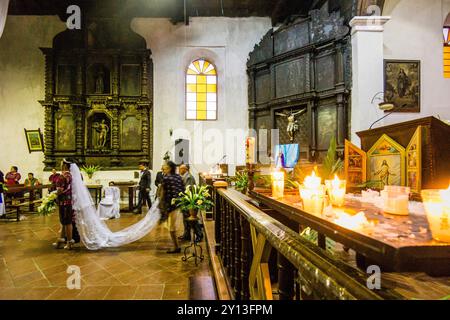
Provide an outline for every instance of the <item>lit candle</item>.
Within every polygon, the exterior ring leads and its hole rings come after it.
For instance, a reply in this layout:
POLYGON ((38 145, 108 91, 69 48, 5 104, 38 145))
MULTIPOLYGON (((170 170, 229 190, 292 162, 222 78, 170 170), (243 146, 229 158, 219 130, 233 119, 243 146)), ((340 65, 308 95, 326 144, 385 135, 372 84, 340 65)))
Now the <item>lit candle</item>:
POLYGON ((385 186, 384 190, 380 192, 383 200, 383 211, 390 214, 397 215, 401 215, 405 216, 409 214, 409 208, 408 210, 409 202, 409 197, 410 189, 409 187, 393 186, 385 186))
POLYGON ((346 190, 346 181, 344 180, 340 180, 336 174, 334 180, 326 180, 325 182, 331 202, 332 205, 340 207, 344 205, 344 202, 346 190))
POLYGON ((316 215, 320 215, 322 214, 324 198, 324 187, 321 183, 321 178, 316 176, 314 170, 311 176, 306 177, 302 186, 300 186, 300 196, 303 202, 303 209, 308 212, 316 215))
POLYGON ((272 197, 278 199, 278 198, 282 198, 284 195, 284 172, 279 171, 275 171, 273 172, 272 173, 272 197))
POLYGON ((446 190, 423 190, 422 193, 423 202, 433 239, 444 242, 450 242, 450 223, 449 219, 450 213, 450 187, 446 190))
POLYGON ((256 150, 255 146, 256 144, 256 139, 253 137, 248 137, 246 140, 246 163, 251 164, 257 163, 256 162, 256 150))

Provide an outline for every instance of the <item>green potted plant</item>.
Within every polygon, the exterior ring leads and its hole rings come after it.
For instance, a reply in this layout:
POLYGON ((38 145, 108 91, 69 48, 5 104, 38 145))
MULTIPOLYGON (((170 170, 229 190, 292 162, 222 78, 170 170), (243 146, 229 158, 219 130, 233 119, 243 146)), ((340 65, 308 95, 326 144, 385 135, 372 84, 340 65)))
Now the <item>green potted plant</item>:
POLYGON ((86 173, 89 179, 93 179, 92 178, 95 173, 96 172, 100 170, 102 168, 98 165, 86 165, 82 167, 81 170, 82 171, 86 173))
POLYGON ((229 180, 230 182, 234 182, 234 186, 236 190, 242 192, 240 193, 246 194, 248 189, 249 181, 249 179, 247 171, 242 171, 244 172, 236 172, 235 176, 230 178, 229 180))
POLYGON ((201 211, 208 210, 213 206, 213 202, 211 200, 211 196, 208 191, 208 187, 205 185, 203 186, 188 186, 184 192, 180 193, 180 197, 176 199, 173 199, 173 201, 180 209, 184 211, 188 211, 190 215, 189 220, 196 220, 198 215, 198 211, 201 210, 201 211))

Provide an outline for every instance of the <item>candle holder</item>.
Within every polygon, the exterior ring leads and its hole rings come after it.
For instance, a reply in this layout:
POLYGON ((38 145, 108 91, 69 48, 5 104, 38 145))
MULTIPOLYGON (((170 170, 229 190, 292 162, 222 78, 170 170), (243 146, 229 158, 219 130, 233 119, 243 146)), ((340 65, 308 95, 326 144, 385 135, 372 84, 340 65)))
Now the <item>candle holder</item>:
POLYGON ((392 186, 386 186, 380 193, 383 200, 383 211, 386 213, 405 216, 409 214, 409 208, 408 210, 409 202, 410 187, 392 186))
POLYGON ((341 207, 343 206, 345 202, 346 186, 346 180, 340 180, 336 175, 334 180, 326 180, 325 183, 328 194, 330 198, 330 201, 333 206, 341 207))
POLYGON ((276 199, 283 198, 284 194, 284 172, 280 171, 274 171, 276 172, 272 172, 272 197, 276 199))
POLYGON ((307 212, 320 216, 323 211, 325 196, 326 186, 321 184, 321 178, 316 176, 314 170, 311 175, 306 177, 303 184, 299 186, 299 191, 303 204, 303 209, 307 212))
POLYGON ((450 188, 447 190, 422 190, 421 193, 429 225, 432 235, 433 239, 443 242, 450 242, 450 223, 449 219, 450 213, 450 188))

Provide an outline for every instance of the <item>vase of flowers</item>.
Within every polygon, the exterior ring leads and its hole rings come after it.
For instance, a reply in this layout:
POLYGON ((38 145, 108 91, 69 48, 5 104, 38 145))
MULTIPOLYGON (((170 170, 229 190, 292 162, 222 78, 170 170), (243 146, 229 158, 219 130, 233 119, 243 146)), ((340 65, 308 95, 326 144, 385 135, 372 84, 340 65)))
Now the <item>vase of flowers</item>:
POLYGON ((197 220, 199 211, 209 210, 213 205, 207 186, 188 186, 184 192, 180 193, 180 197, 174 200, 175 203, 181 210, 189 212, 190 216, 187 220, 197 220))

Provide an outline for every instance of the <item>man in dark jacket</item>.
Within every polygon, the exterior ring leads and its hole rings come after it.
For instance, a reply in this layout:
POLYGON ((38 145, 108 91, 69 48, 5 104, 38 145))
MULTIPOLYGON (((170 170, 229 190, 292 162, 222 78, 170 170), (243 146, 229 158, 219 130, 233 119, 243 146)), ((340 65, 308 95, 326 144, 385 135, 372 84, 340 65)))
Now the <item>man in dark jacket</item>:
POLYGON ((151 205, 150 195, 151 185, 151 174, 148 168, 148 161, 142 161, 139 163, 140 177, 139 183, 138 190, 139 188, 138 200, 138 204, 133 212, 137 214, 142 214, 142 207, 145 201, 150 209, 151 205))

